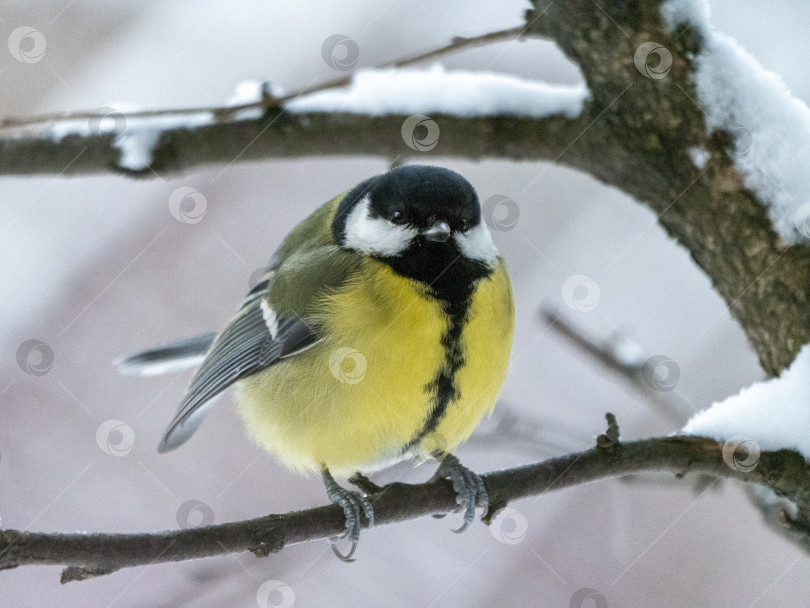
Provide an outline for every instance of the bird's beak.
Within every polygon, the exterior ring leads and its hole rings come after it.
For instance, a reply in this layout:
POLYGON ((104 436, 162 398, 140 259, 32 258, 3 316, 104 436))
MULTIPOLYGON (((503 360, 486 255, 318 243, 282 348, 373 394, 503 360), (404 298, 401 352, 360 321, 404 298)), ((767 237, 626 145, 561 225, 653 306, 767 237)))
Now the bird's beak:
POLYGON ((421 231, 421 233, 428 241, 437 242, 446 242, 449 238, 451 233, 451 229, 446 221, 436 221, 428 228, 421 231))

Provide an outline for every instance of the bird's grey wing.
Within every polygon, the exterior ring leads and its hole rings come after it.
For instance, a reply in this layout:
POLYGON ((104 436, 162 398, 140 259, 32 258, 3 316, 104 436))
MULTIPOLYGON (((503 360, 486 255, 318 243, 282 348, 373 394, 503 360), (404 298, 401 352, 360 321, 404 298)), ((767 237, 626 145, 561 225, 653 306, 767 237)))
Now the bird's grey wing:
POLYGON ((323 297, 338 290, 353 274, 360 265, 362 256, 331 246, 302 246, 300 250, 271 260, 265 276, 247 295, 240 310, 213 342, 191 383, 176 415, 160 443, 159 451, 164 452, 179 446, 187 440, 199 426, 216 396, 237 381, 267 368, 286 357, 290 357, 315 345, 320 339, 318 328, 309 321, 317 312, 323 297))
POLYGON ((166 452, 184 443, 197 429, 217 396, 228 387, 239 380, 269 367, 283 358, 304 350, 318 341, 317 330, 300 317, 278 318, 268 305, 262 293, 250 294, 242 308, 224 330, 217 336, 193 379, 176 415, 170 424, 158 448, 160 452, 166 452))

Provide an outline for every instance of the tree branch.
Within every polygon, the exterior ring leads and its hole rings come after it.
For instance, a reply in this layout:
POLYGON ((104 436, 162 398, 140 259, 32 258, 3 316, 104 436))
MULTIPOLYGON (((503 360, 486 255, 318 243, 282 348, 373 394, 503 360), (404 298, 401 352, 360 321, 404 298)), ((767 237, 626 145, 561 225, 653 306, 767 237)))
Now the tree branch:
MULTIPOLYGON (((221 122, 195 127, 179 126, 162 131, 154 149, 151 169, 136 175, 142 177, 182 172, 209 165, 227 165, 238 162, 306 156, 358 156, 367 155, 398 158, 419 154, 406 146, 400 133, 406 114, 374 117, 358 114, 314 113, 294 113, 272 110, 263 118, 221 122)), ((550 160, 560 155, 587 125, 586 118, 569 119, 559 116, 537 119, 506 116, 487 116, 468 118, 430 114, 441 127, 441 136, 432 152, 438 155, 472 159, 489 158, 507 158, 530 160, 550 160)), ((67 135, 58 142, 40 136, 0 137, 0 175, 18 175, 59 174, 64 176, 105 173, 126 174, 119 164, 121 151, 113 145, 117 136, 112 132, 92 135, 67 135)))
POLYGON ((659 2, 630 3, 617 0, 598 1, 599 11, 591 3, 555 2, 551 0, 533 0, 534 8, 527 13, 528 30, 552 38, 567 56, 580 67, 591 93, 590 115, 602 114, 599 123, 582 136, 587 143, 565 153, 564 161, 620 189, 651 207, 664 229, 689 251, 696 263, 705 271, 746 333, 765 371, 774 376, 790 364, 802 345, 810 341, 810 248, 784 245, 774 230, 765 204, 746 188, 729 155, 732 139, 725 133, 707 135, 703 116, 691 78, 695 71, 692 58, 699 56, 702 41, 698 33, 683 25, 671 34, 662 21, 659 2), (633 62, 639 45, 652 41, 664 46, 673 56, 671 69, 663 80, 643 77, 633 62), (688 150, 700 146, 710 154, 703 170, 693 164, 688 150))
MULTIPOLYGON (((307 87, 292 93, 276 97, 268 95, 256 102, 229 106, 217 106, 190 108, 159 109, 127 112, 121 115, 127 118, 147 118, 163 116, 176 116, 209 112, 226 119, 244 110, 264 110, 281 107, 284 103, 305 95, 330 89, 346 87, 351 83, 353 75, 347 76, 323 82, 317 85, 307 87)), ((518 26, 471 37, 456 36, 448 44, 433 50, 394 61, 377 67, 377 69, 412 66, 467 49, 507 41, 521 40, 527 37, 542 38, 536 34, 527 34, 527 26, 518 26)), ((90 120, 98 117, 98 113, 91 111, 81 111, 45 114, 28 117, 7 117, 0 121, 0 130, 30 126, 37 124, 68 120, 90 120)))
MULTIPOLYGON (((181 172, 202 166, 262 159, 317 155, 338 156, 371 154, 399 158, 413 154, 402 141, 401 126, 408 115, 368 116, 360 114, 316 113, 307 114, 286 112, 285 104, 306 95, 349 85, 353 78, 349 75, 278 97, 271 96, 266 87, 260 101, 232 106, 146 110, 122 113, 110 108, 101 108, 107 113, 95 111, 67 112, 20 118, 8 117, 0 121, 0 175, 57 174, 64 176, 109 172, 142 177, 152 177, 164 173, 181 172), (123 131, 144 128, 126 123, 132 119, 177 118, 177 125, 161 127, 150 167, 142 171, 129 171, 120 164, 121 150, 114 144, 123 131), (80 121, 92 125, 106 118, 123 122, 112 131, 101 132, 97 125, 86 133, 69 134, 57 141, 48 136, 48 128, 55 124, 80 121), (182 117, 207 114, 215 118, 213 124, 196 125, 183 123, 182 117), (244 118, 245 112, 261 112, 261 117, 244 118)), ((488 157, 551 158, 560 151, 555 145, 569 140, 555 133, 560 130, 576 133, 584 126, 555 115, 549 121, 517 120, 510 116, 490 116, 470 119, 436 115, 444 127, 452 129, 457 135, 442 142, 437 150, 452 156, 475 158, 488 157), (536 149, 524 157, 520 149, 529 150, 537 140, 516 145, 508 140, 487 141, 491 135, 500 131, 512 135, 521 133, 550 141, 551 150, 536 149)), ((541 36, 527 33, 527 26, 519 26, 472 37, 455 36, 447 45, 383 65, 378 68, 407 67, 477 46, 541 36)))
POLYGON ((668 421, 677 429, 683 427, 696 410, 677 390, 675 386, 660 386, 655 376, 656 359, 642 350, 641 346, 621 334, 615 333, 608 338, 598 339, 576 325, 559 312, 545 305, 540 312, 541 316, 550 328, 575 347, 597 361, 603 366, 626 381, 636 390, 643 395, 648 403, 655 406, 655 412, 668 421))
MULTIPOLYGON (((488 523, 498 511, 512 501, 598 480, 646 471, 670 471, 679 476, 696 473, 753 482, 769 488, 793 501, 798 507, 798 517, 785 517, 785 523, 810 551, 807 532, 810 528, 810 467, 798 453, 786 450, 762 453, 754 469, 750 468, 750 455, 707 439, 691 437, 672 437, 620 443, 615 419, 609 415, 608 432, 599 438, 595 449, 483 476, 490 498, 490 509, 483 519, 488 523), (735 468, 738 461, 747 465, 735 468)), ((62 573, 62 583, 110 573, 122 568, 248 551, 260 557, 280 551, 287 545, 339 535, 344 531, 344 516, 341 508, 331 505, 280 515, 270 515, 246 521, 150 534, 58 534, 10 531, 0 531, 0 569, 32 564, 58 564, 68 566, 62 573)), ((376 524, 389 524, 433 514, 449 513, 457 507, 451 483, 445 479, 416 485, 393 483, 372 495, 376 524)))

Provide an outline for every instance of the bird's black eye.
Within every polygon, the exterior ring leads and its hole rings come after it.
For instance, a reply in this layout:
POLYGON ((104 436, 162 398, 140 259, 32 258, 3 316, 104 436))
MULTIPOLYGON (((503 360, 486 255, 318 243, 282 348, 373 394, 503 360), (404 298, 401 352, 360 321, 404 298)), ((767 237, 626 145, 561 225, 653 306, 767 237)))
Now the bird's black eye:
POLYGON ((395 210, 391 215, 391 221, 396 224, 399 224, 404 223, 404 213, 400 210, 395 210))
POLYGON ((458 230, 461 232, 466 232, 469 228, 469 223, 464 219, 460 219, 458 222, 458 230))

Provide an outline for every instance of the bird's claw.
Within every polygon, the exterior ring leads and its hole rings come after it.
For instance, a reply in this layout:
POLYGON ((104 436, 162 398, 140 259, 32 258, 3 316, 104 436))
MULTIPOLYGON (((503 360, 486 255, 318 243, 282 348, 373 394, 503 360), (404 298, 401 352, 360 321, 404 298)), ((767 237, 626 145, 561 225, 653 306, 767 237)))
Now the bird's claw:
POLYGON ((329 500, 343 509, 346 519, 346 531, 340 536, 327 539, 334 555, 346 563, 354 561, 353 556, 358 544, 361 526, 361 512, 367 519, 371 527, 374 523, 374 516, 373 507, 369 500, 359 492, 348 490, 337 484, 327 470, 323 472, 324 479, 329 500), (347 553, 342 553, 337 546, 337 541, 347 537, 351 543, 351 547, 347 553))
POLYGON ((476 505, 480 503, 485 514, 488 508, 488 494, 482 479, 479 475, 462 465, 458 458, 451 454, 447 454, 442 457, 441 462, 433 478, 449 478, 457 495, 456 499, 464 511, 463 524, 458 528, 452 530, 458 534, 465 531, 474 520, 476 505))

